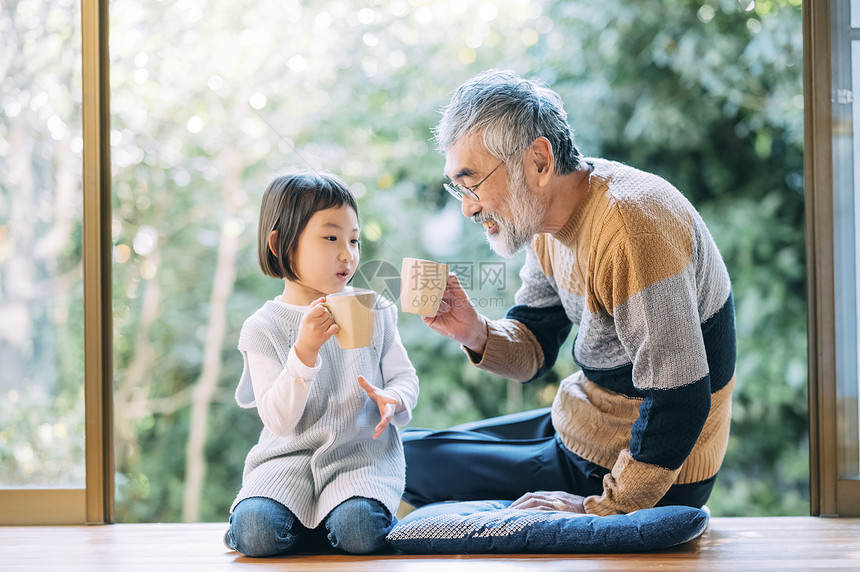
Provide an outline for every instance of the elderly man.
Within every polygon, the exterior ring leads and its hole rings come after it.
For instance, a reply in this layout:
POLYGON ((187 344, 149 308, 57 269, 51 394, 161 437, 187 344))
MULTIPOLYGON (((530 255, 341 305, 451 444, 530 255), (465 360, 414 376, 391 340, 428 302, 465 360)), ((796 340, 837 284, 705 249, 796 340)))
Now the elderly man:
POLYGON ((507 258, 526 247, 521 286, 504 319, 491 320, 478 313, 454 275, 450 275, 438 315, 424 319, 428 327, 460 343, 468 357, 478 368, 525 383, 549 371, 573 325, 577 327, 572 358, 581 369, 561 382, 551 408, 467 424, 443 431, 412 429, 403 432, 407 465, 405 501, 417 506, 441 500, 518 499, 512 506, 605 515, 620 514, 660 505, 702 506, 709 496, 727 448, 736 350, 733 303, 729 277, 718 249, 698 212, 679 191, 660 177, 614 162, 580 155, 559 96, 545 86, 503 71, 486 71, 457 89, 434 133, 446 159, 447 190, 462 202, 462 214, 483 225, 493 251, 507 258))

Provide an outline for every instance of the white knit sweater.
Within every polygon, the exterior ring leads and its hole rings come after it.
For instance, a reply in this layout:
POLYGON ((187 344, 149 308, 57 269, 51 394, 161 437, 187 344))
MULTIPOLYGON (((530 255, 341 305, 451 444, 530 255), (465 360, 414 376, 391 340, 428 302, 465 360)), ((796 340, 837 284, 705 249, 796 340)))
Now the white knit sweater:
MULTIPOLYGON (((405 467, 401 442, 397 431, 392 425, 377 439, 371 439, 380 417, 378 409, 358 384, 357 379, 361 374, 374 386, 385 388, 413 386, 410 390, 397 393, 417 395, 417 378, 413 368, 402 369, 394 379, 384 379, 381 362, 396 340, 396 308, 392 305, 378 304, 373 339, 370 347, 342 350, 333 337, 320 348, 319 370, 310 382, 304 411, 293 430, 279 436, 264 426, 257 445, 252 448, 246 459, 242 486, 231 508, 247 497, 265 497, 278 501, 290 509, 305 527, 314 528, 339 504, 354 496, 377 499, 394 515, 403 492, 405 467)), ((286 305, 269 301, 244 323, 238 345, 243 354, 258 353, 276 359, 286 368, 303 313, 286 305)), ((247 361, 235 395, 239 404, 247 407, 255 402, 247 361)), ((415 402, 406 405, 410 410, 415 402)))

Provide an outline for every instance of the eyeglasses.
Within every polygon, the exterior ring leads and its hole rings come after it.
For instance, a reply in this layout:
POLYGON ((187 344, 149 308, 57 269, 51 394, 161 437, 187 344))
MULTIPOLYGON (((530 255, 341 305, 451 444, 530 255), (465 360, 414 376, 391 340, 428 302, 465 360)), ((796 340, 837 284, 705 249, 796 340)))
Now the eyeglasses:
POLYGON ((478 201, 479 198, 475 191, 478 187, 490 177, 504 162, 503 159, 496 167, 474 186, 470 187, 459 185, 453 182, 445 183, 443 185, 447 192, 457 199, 462 201, 464 195, 474 201, 478 201))

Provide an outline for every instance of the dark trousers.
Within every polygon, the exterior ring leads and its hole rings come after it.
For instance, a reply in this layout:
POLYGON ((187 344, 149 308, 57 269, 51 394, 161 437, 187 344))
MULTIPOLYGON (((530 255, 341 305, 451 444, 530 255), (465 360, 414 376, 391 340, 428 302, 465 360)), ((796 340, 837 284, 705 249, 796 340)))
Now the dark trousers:
MULTIPOLYGON (((551 423, 550 408, 503 416, 456 426, 446 430, 404 429, 402 434, 406 463, 406 485, 403 499, 414 506, 449 500, 515 500, 527 492, 560 490, 584 496, 603 494, 603 477, 611 471, 573 454, 562 444, 551 423)), ((711 492, 715 480, 713 476, 702 482, 672 486, 657 506, 672 505, 703 506, 711 492)))

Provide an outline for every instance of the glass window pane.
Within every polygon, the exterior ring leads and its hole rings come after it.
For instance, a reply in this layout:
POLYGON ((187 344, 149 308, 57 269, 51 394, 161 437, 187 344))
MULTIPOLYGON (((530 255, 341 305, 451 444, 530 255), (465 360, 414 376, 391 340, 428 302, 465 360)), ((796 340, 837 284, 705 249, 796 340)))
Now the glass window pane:
MULTIPOLYGON (((479 309, 489 317, 503 317, 518 286, 522 259, 502 260, 488 250, 480 226, 469 224, 443 189, 444 157, 434 151, 430 130, 454 87, 483 68, 511 68, 546 81, 561 93, 582 151, 657 171, 694 198, 734 270, 741 353, 732 446, 719 480, 723 513, 805 513, 807 495, 804 272, 802 258, 802 125, 800 9, 791 3, 707 3, 694 12, 678 3, 614 2, 596 12, 588 1, 406 2, 262 0, 246 3, 112 1, 111 5, 111 118, 117 521, 223 520, 239 487, 245 455, 261 433, 259 415, 237 407, 233 395, 243 364, 235 345, 244 320, 284 285, 262 274, 256 264, 255 237, 261 194, 272 177, 297 166, 330 170, 342 176, 357 195, 362 229, 362 268, 371 287, 383 291, 387 273, 406 255, 450 262, 479 309)), ((510 386, 468 364, 457 346, 432 337, 423 322, 404 315, 397 326, 423 383, 413 426, 441 428, 484 417, 550 405, 559 380, 574 372, 571 334, 550 377, 540 383, 510 386)))
POLYGON ((82 224, 82 155, 80 7, 72 0, 30 1, 4 4, 0 12, 0 52, 7 54, 0 69, 0 258, 0 487, 84 487, 85 478, 84 454, 82 224))
MULTIPOLYGON (((860 164, 860 106, 852 99, 852 136, 854 173, 851 188, 854 199, 853 224, 855 230, 853 244, 854 248, 853 275, 854 288, 853 297, 853 311, 849 314, 853 327, 853 336, 849 336, 846 347, 847 356, 854 359, 853 367, 844 373, 845 377, 842 385, 844 389, 841 398, 847 404, 843 409, 844 418, 841 422, 845 428, 844 447, 848 452, 845 456, 847 466, 842 473, 855 478, 860 476, 858 445, 860 441, 860 423, 858 423, 858 394, 860 354, 858 343, 857 326, 860 321, 860 306, 858 302, 860 298, 860 273, 860 234, 856 233, 857 223, 860 219, 860 200, 857 200, 857 194, 860 189, 860 170, 855 167, 860 164)), ((852 92, 856 98, 860 93, 860 40, 852 42, 852 92)))
MULTIPOLYGON (((834 13, 832 33, 833 112, 834 232, 837 381, 838 474, 841 479, 860 478, 860 425, 858 421, 858 354, 858 301, 860 297, 860 285, 858 281, 860 235, 856 231, 856 221, 860 220, 860 202, 856 198, 860 188, 860 169, 855 168, 860 160, 860 105, 857 99, 860 94, 860 30, 854 30, 845 25, 844 11, 849 8, 846 2, 833 2, 834 13)), ((857 2, 851 2, 851 12, 856 12, 857 2)))

